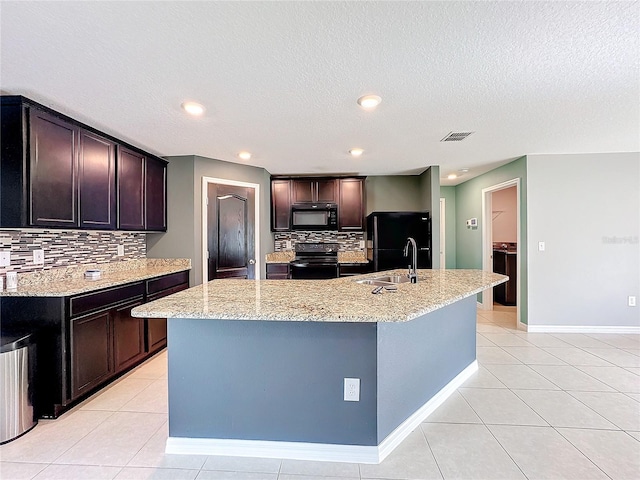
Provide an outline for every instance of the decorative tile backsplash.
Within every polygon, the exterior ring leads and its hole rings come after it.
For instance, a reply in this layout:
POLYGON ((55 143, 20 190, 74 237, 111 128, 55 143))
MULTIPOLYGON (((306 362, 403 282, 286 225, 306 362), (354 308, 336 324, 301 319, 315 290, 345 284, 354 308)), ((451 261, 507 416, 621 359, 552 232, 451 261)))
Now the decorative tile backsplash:
POLYGON ((275 244, 273 249, 277 252, 295 249, 295 244, 299 242, 333 242, 339 244, 339 251, 364 251, 364 232, 358 232, 313 231, 297 231, 295 232, 279 232, 274 234, 274 238, 275 244), (286 245, 288 241, 292 242, 290 246, 286 245))
POLYGON ((10 251, 11 265, 0 267, 0 276, 4 276, 8 272, 28 272, 45 270, 60 267, 93 263, 106 263, 139 258, 146 258, 146 233, 111 231, 58 230, 25 229, 23 230, 0 230, 0 251, 10 251), (44 249, 44 265, 34 265, 33 260, 33 250, 44 249), (124 245, 124 256, 117 256, 117 245, 124 245))

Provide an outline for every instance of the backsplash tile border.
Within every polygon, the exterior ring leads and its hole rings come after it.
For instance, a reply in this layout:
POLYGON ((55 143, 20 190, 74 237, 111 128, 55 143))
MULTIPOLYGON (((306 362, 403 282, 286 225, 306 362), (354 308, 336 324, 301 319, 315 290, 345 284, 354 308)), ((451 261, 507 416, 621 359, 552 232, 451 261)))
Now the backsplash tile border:
POLYGON ((299 242, 330 242, 339 244, 339 251, 343 252, 350 251, 365 252, 364 241, 364 232, 347 232, 325 231, 296 231, 294 232, 278 232, 274 233, 274 251, 279 252, 295 249, 295 244, 299 242), (291 242, 291 246, 286 245, 289 240, 291 242))
POLYGON ((21 273, 39 271, 84 264, 107 263, 146 258, 146 234, 138 232, 77 230, 37 229, 10 229, 0 231, 0 251, 10 251, 11 265, 0 267, 0 277, 11 271, 21 273), (37 249, 44 249, 44 265, 37 265, 33 263, 33 252, 37 249), (124 256, 117 256, 117 245, 124 245, 124 256))

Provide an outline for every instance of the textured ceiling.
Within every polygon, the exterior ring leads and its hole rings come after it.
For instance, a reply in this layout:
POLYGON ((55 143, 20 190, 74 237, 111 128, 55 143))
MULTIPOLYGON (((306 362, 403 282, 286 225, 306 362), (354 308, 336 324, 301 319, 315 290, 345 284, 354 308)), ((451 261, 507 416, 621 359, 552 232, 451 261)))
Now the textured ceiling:
POLYGON ((525 154, 640 151, 640 3, 634 2, 248 2, 14 2, 0 1, 1 40, 0 87, 4 94, 22 94, 160 155, 197 155, 265 167, 271 174, 333 173, 388 174, 418 173, 431 165, 440 165, 442 176, 468 167, 470 171, 455 181, 442 180, 442 185, 453 185, 525 154), (355 100, 363 94, 379 94, 384 101, 375 112, 360 110, 355 100), (208 109, 202 118, 188 117, 179 107, 184 100, 197 100, 208 109), (475 131, 464 142, 439 142, 450 131, 475 131), (347 150, 359 146, 366 151, 359 159, 351 159, 347 150), (249 163, 236 158, 241 149, 254 153, 249 163))

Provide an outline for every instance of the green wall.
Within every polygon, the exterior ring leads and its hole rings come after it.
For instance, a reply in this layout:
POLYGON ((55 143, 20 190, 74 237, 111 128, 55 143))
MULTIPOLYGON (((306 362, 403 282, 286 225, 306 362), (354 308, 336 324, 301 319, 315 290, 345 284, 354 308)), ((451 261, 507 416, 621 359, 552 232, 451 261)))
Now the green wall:
POLYGON ((440 197, 445 199, 445 268, 450 269, 456 269, 456 228, 457 224, 456 219, 456 187, 448 186, 440 186, 440 197))
POLYGON ((260 249, 258 261, 260 265, 261 278, 265 277, 266 266, 264 258, 265 254, 273 251, 273 236, 270 230, 270 175, 265 169, 196 156, 166 157, 169 162, 168 179, 168 231, 163 234, 147 234, 147 257, 152 258, 191 258, 192 268, 190 274, 190 282, 192 286, 202 283, 202 177, 210 177, 256 184, 260 185, 260 249))
POLYGON ((482 190, 490 187, 516 178, 520 178, 520 218, 521 242, 519 246, 521 291, 520 306, 521 321, 527 324, 527 284, 527 184, 526 157, 520 158, 456 186, 456 211, 455 215, 456 239, 456 268, 463 269, 482 269, 482 190), (480 226, 476 229, 466 228, 466 219, 477 218, 480 226))
POLYGON ((392 176, 368 176, 365 181, 366 201, 366 214, 376 211, 417 211, 422 209, 422 202, 421 181, 419 176, 399 175, 392 176))
POLYGON ((422 197, 421 204, 421 210, 425 210, 429 211, 431 215, 432 231, 432 268, 440 268, 440 238, 439 234, 440 228, 440 205, 439 207, 440 191, 439 166, 431 166, 424 171, 420 176, 420 184, 422 197))
MULTIPOLYGON (((192 233, 195 229, 195 220, 193 212, 194 185, 193 181, 194 171, 194 156, 177 156, 165 158, 169 162, 167 174, 168 181, 167 190, 167 214, 168 228, 166 233, 150 233, 146 235, 147 241, 147 258, 189 258, 194 263, 196 248, 196 238, 192 233)), ((190 273, 190 284, 195 285, 196 278, 193 267, 190 273)))

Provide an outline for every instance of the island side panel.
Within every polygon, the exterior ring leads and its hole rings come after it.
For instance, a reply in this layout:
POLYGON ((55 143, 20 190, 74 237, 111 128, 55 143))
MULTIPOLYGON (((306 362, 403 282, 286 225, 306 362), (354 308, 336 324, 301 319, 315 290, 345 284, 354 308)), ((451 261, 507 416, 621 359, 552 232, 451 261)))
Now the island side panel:
POLYGON ((380 323, 378 329, 378 443, 382 442, 392 431, 427 402, 463 370, 476 359, 476 297, 472 296, 407 322, 397 323, 380 323))
POLYGON ((168 319, 169 377, 169 436, 174 437, 278 441, 377 446, 376 406, 376 323, 346 323, 168 319), (344 402, 343 397, 343 381, 345 377, 361 378, 361 398, 359 402, 344 402))

